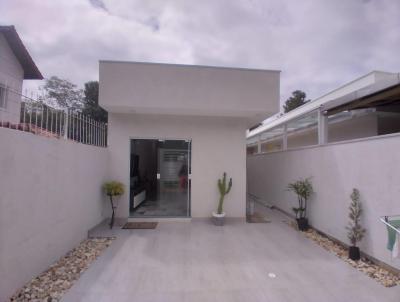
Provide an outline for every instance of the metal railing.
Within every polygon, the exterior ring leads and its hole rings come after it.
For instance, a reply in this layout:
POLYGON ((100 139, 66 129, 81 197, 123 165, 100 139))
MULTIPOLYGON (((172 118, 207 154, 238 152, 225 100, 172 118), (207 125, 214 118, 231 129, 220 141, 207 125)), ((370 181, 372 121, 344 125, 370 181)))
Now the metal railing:
POLYGON ((102 147, 107 147, 107 124, 102 122, 97 121, 77 110, 69 109, 57 109, 46 104, 41 100, 36 100, 21 94, 8 88, 0 87, 2 90, 0 94, 0 127, 8 128, 32 133, 33 134, 52 138, 56 138, 75 141, 80 143, 102 147))
POLYGON ((247 214, 250 215, 254 215, 255 209, 255 203, 268 208, 271 209, 275 208, 273 207, 275 206, 271 204, 257 196, 253 194, 248 192, 247 195, 248 195, 247 214))

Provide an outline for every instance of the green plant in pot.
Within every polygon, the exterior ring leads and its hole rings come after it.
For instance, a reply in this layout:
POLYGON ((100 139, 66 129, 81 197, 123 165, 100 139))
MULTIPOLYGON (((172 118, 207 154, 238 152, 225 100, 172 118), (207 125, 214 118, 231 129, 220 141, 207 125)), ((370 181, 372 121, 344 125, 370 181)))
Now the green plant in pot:
POLYGON ((106 194, 109 198, 112 210, 112 214, 110 222, 110 226, 111 230, 114 224, 115 210, 117 207, 117 205, 113 199, 115 197, 121 196, 124 192, 124 186, 122 183, 115 181, 112 181, 104 183, 103 188, 106 194))
POLYGON ((297 195, 298 201, 298 207, 294 207, 292 208, 296 216, 296 220, 298 225, 298 229, 301 231, 305 231, 309 228, 307 216, 307 205, 309 200, 311 196, 314 192, 310 178, 301 179, 292 183, 287 186, 288 190, 293 192, 297 195))
POLYGON ((232 178, 230 178, 228 185, 227 182, 226 172, 224 172, 223 175, 222 179, 218 179, 217 186, 218 184, 218 188, 220 195, 217 211, 212 213, 214 224, 220 226, 224 225, 225 216, 225 212, 223 210, 223 205, 225 197, 230 191, 232 187, 232 178))
POLYGON ((361 241, 366 231, 361 225, 360 222, 362 211, 362 209, 359 190, 354 188, 350 197, 352 201, 349 207, 349 218, 350 220, 348 225, 346 228, 348 232, 348 238, 352 244, 349 248, 349 258, 356 261, 360 259, 360 251, 357 243, 361 241))

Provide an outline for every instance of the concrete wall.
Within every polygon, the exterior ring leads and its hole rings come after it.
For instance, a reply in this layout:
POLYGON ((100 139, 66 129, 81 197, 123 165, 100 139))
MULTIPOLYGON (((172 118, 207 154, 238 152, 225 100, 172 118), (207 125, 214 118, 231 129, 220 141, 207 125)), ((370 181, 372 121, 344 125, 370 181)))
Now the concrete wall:
POLYGON ((0 193, 0 271, 1 275, 0 290, 0 301, 3 301, 17 289, 34 276, 46 269, 55 261, 87 237, 87 231, 102 220, 102 209, 106 201, 101 190, 101 185, 107 178, 107 149, 89 146, 67 141, 36 136, 32 134, 4 128, 0 128, 0 193))
POLYGON ((315 193, 309 205, 309 216, 311 224, 320 230, 344 242, 348 242, 345 227, 348 222, 348 208, 350 201, 349 195, 354 187, 360 190, 364 211, 362 222, 368 232, 360 245, 361 249, 368 254, 395 267, 400 268, 400 261, 395 262, 391 260, 390 254, 386 247, 387 234, 386 228, 379 220, 379 216, 400 214, 400 188, 399 184, 400 174, 399 164, 400 160, 400 135, 388 135, 388 136, 343 143, 336 143, 327 145, 273 153, 247 156, 247 176, 248 192, 252 193, 288 212, 292 213, 291 208, 296 205, 296 197, 293 193, 286 190, 287 184, 301 178, 312 177, 315 193))
MULTIPOLYGON (((19 62, 12 51, 3 35, 0 32, 0 85, 8 87, 11 90, 16 92, 21 93, 22 89, 23 78, 24 72, 19 62)), ((8 97, 7 108, 0 108, 0 121, 5 121, 18 122, 20 115, 20 104, 21 98, 18 94, 9 92, 8 97)))
MULTIPOLYGON (((192 217, 210 217, 212 211, 216 209, 218 198, 217 179, 221 177, 223 172, 227 172, 228 176, 233 178, 233 188, 226 198, 225 209, 228 217, 245 217, 245 206, 246 160, 245 121, 237 118, 221 118, 183 117, 148 115, 139 115, 117 114, 109 114, 109 137, 110 169, 112 177, 128 186, 129 182, 129 166, 130 138, 192 139, 192 188, 191 203, 192 217)), ((121 197, 117 217, 127 217, 129 213, 128 195, 121 197)))
POLYGON ((121 113, 160 114, 210 116, 222 116, 254 118, 254 123, 259 122, 265 118, 279 111, 279 85, 280 71, 256 70, 233 68, 225 68, 201 66, 124 62, 100 61, 100 91, 99 104, 110 112, 121 113))

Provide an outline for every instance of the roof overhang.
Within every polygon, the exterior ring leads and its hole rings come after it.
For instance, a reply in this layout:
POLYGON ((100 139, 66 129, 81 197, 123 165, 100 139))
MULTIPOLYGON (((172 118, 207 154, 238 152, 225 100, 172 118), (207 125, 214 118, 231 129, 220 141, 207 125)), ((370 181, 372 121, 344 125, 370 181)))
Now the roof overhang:
POLYGON ((43 76, 34 62, 30 55, 19 36, 14 26, 0 26, 0 33, 2 33, 7 41, 7 42, 21 65, 24 71, 24 79, 29 79, 42 80, 43 76))
POLYGON ((348 110, 363 109, 372 107, 390 105, 394 103, 398 103, 400 100, 400 74, 397 74, 395 77, 382 81, 376 83, 355 91, 326 103, 322 107, 322 109, 326 115, 331 115, 348 110))
POLYGON ((251 126, 276 113, 279 109, 279 89, 280 71, 268 70, 192 65, 116 61, 100 61, 99 70, 99 104, 110 113, 149 114, 221 117, 246 119, 246 126, 251 126))

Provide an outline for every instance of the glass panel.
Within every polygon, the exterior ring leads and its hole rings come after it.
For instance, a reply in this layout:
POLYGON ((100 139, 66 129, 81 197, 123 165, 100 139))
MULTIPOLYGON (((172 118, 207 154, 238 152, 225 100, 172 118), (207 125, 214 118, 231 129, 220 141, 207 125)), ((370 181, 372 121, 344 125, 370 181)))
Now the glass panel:
POLYGON ((335 114, 328 117, 328 142, 335 142, 354 139, 374 136, 378 135, 378 120, 377 115, 374 109, 362 109, 360 110, 346 111, 335 114))
POLYGON ((249 155, 256 154, 257 152, 258 147, 257 145, 253 145, 251 146, 247 146, 247 155, 249 155))
POLYGON ((261 152, 267 153, 268 152, 278 151, 283 149, 283 133, 284 129, 283 125, 281 125, 262 133, 260 137, 261 137, 261 152))
POLYGON ((271 140, 268 141, 261 144, 261 152, 266 153, 270 152, 279 151, 283 149, 283 137, 278 137, 278 138, 271 140))
POLYGON ((189 196, 190 188, 189 174, 190 168, 190 141, 180 140, 153 140, 140 139, 136 140, 131 140, 131 179, 130 216, 138 217, 185 217, 190 216, 189 196))
POLYGON ((318 143, 318 112, 312 112, 298 119, 291 121, 287 123, 287 144, 288 148, 295 148, 304 146, 317 145, 318 143))
POLYGON ((345 111, 334 114, 328 117, 328 141, 333 142, 378 136, 400 132, 400 105, 393 103, 395 104, 380 105, 382 106, 362 109, 357 109, 349 111, 345 111))
POLYGON ((276 127, 266 131, 266 132, 261 133, 261 140, 262 142, 272 140, 277 138, 278 137, 283 135, 283 131, 284 129, 283 125, 281 125, 276 127))
POLYGON ((254 136, 250 138, 248 138, 246 143, 248 144, 246 145, 256 144, 258 141, 258 135, 254 136))

